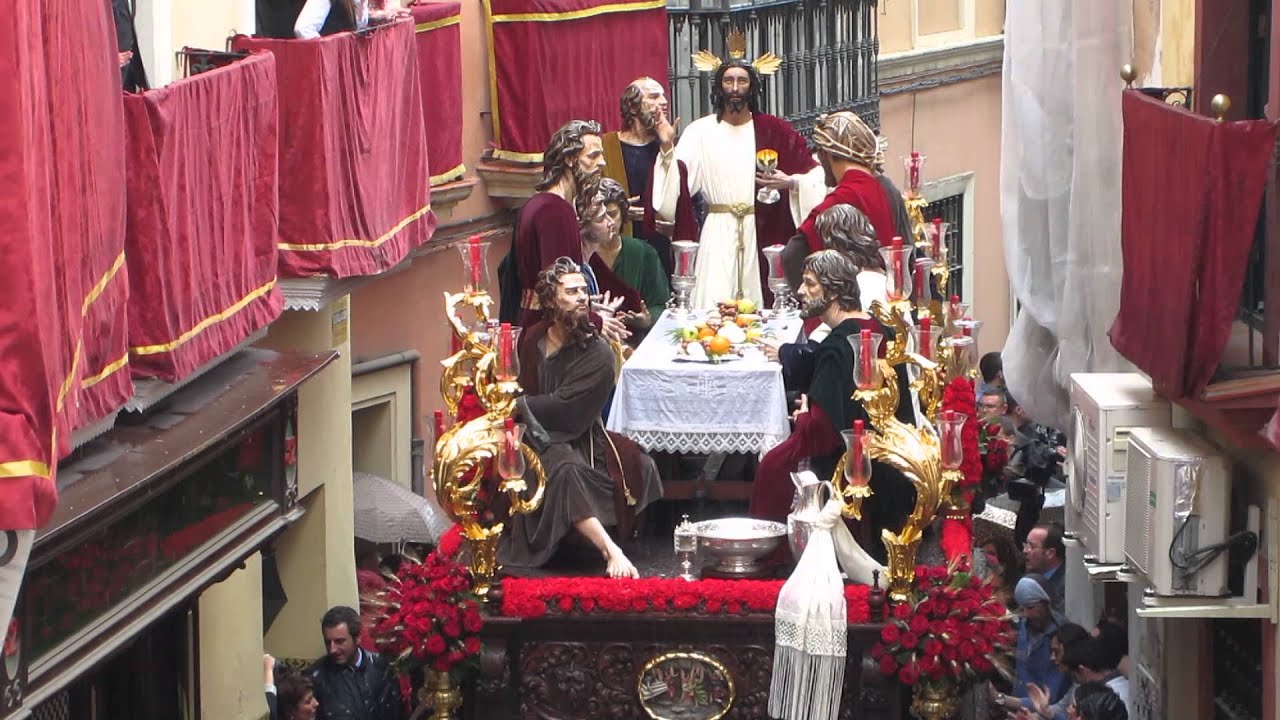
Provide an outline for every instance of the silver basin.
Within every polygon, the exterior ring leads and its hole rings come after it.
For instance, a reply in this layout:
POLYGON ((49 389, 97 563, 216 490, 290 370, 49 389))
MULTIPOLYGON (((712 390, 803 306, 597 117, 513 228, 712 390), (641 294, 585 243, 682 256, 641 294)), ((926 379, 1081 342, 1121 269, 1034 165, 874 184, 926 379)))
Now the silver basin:
POLYGON ((715 571, 733 574, 752 574, 762 570, 758 562, 775 550, 788 533, 787 527, 781 523, 747 518, 728 518, 694 523, 694 531, 698 538, 700 547, 716 560, 715 571))

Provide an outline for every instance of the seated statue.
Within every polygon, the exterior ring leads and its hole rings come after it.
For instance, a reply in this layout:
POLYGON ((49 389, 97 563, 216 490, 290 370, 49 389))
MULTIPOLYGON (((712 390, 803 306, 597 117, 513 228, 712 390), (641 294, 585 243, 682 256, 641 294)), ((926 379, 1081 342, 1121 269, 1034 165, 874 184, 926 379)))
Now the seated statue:
MULTIPOLYGON (((784 522, 791 509, 794 488, 790 477, 806 460, 819 479, 830 479, 845 448, 839 431, 852 427, 855 421, 864 420, 868 430, 874 429, 862 404, 854 398, 853 351, 849 338, 856 338, 864 329, 891 339, 892 331, 863 310, 857 278, 859 268, 847 254, 828 249, 810 255, 805 262, 802 282, 798 290, 804 318, 819 318, 832 330, 815 348, 812 374, 794 415, 794 430, 789 437, 762 457, 753 485, 749 514, 756 518, 784 522)), ((863 503, 863 543, 877 560, 885 559, 879 538, 882 528, 899 529, 914 506, 914 488, 898 472, 879 462, 873 463, 872 496, 863 503)), ((902 386, 906 370, 899 368, 898 382, 902 386)), ((910 409, 909 400, 900 400, 900 408, 910 409)))
POLYGON ((504 566, 537 567, 544 565, 571 531, 577 530, 603 555, 610 577, 638 577, 637 571, 605 529, 614 526, 622 538, 629 536, 635 515, 663 494, 655 463, 637 445, 624 437, 606 432, 600 414, 614 386, 616 354, 610 343, 598 334, 589 318, 589 290, 579 264, 564 256, 539 274, 535 293, 547 317, 522 332, 519 348, 521 371, 519 381, 526 394, 517 401, 518 419, 527 425, 526 439, 539 455, 546 472, 546 491, 539 511, 512 517, 499 549, 499 560, 504 566))

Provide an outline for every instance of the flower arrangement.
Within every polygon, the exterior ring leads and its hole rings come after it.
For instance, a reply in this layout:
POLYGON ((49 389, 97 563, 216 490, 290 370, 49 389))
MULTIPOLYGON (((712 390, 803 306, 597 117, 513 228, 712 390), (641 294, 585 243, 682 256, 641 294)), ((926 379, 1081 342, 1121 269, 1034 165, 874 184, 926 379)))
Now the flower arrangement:
MULTIPOLYGON (((733 615, 772 614, 776 607, 778 594, 783 584, 783 580, 707 580, 687 581, 676 578, 611 579, 607 578, 557 578, 527 579, 509 578, 504 581, 501 611, 504 616, 531 619, 553 614, 591 614, 684 613, 700 615, 733 615)), ((848 622, 863 623, 870 622, 869 587, 849 584, 845 589, 848 622)))
POLYGON ((962 687, 997 673, 1010 676, 1010 661, 1016 646, 1016 627, 1002 602, 996 597, 991 586, 969 572, 967 562, 958 559, 947 566, 917 567, 913 601, 894 605, 871 654, 883 674, 895 677, 902 685, 913 686, 919 683, 949 683, 962 687))
POLYGON ((437 548, 423 562, 405 561, 382 596, 382 613, 374 629, 378 649, 387 655, 398 672, 405 674, 419 668, 450 674, 480 651, 479 633, 484 625, 478 598, 474 594, 471 573, 456 557, 460 544, 460 528, 456 525, 442 537, 437 548))

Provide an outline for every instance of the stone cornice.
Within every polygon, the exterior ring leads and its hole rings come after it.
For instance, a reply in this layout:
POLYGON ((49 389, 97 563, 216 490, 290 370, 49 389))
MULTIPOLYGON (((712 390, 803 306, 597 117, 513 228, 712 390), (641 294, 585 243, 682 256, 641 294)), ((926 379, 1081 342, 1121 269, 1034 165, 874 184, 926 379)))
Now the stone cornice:
POLYGON ((961 82, 1000 73, 1003 61, 1004 37, 1000 35, 946 46, 881 55, 878 60, 879 93, 883 96, 915 91, 961 82))

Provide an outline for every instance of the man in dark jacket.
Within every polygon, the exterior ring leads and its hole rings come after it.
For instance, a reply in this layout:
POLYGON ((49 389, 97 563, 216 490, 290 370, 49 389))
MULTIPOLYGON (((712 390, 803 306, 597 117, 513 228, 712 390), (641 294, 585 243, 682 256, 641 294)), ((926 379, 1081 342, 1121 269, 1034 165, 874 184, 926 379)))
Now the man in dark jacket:
POLYGON ((377 654, 360 649, 358 643, 361 627, 358 613, 350 607, 336 606, 325 613, 321 624, 327 655, 309 668, 306 674, 311 678, 315 697, 319 703, 318 720, 404 720, 406 713, 399 686, 387 662, 377 654))

